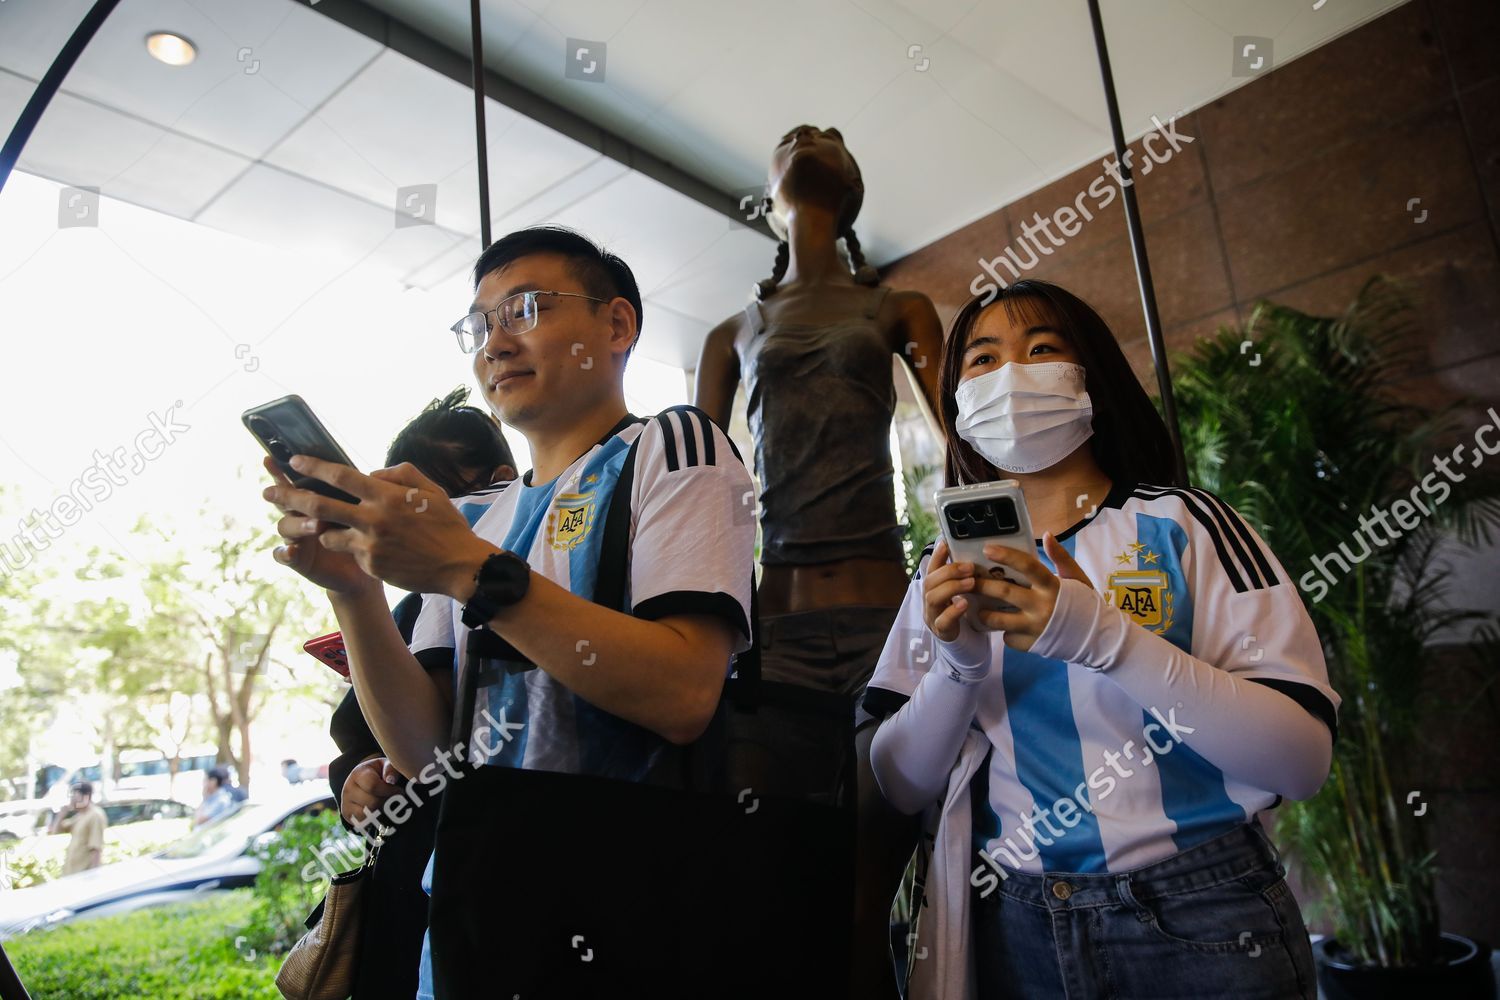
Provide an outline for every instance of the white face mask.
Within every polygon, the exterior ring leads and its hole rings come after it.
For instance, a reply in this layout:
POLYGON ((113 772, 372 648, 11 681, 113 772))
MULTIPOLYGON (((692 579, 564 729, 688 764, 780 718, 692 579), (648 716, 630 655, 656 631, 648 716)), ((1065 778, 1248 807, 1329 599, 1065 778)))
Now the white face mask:
POLYGON ((1065 362, 1022 364, 1013 362, 959 384, 955 394, 958 411, 956 426, 959 437, 973 446, 980 455, 1002 470, 1014 473, 1027 473, 1045 469, 1065 458, 1092 435, 1092 404, 1085 387, 1083 366, 1065 362))

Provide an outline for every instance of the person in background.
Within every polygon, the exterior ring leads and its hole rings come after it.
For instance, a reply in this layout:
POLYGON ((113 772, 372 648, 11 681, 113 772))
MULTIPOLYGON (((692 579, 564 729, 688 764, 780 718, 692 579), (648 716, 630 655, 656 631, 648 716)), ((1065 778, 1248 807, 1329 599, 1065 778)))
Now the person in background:
POLYGON ((203 801, 193 815, 192 826, 195 829, 211 824, 231 812, 236 805, 228 770, 222 766, 217 766, 205 774, 203 782, 203 801))
MULTIPOLYGON (((433 848, 438 802, 424 800, 400 827, 384 838, 366 893, 368 909, 362 927, 353 996, 356 1000, 410 1000, 416 993, 423 938, 427 928, 428 896, 420 885, 422 873, 433 848)), ((467 404, 468 389, 461 387, 432 402, 394 437, 386 456, 386 467, 409 462, 442 487, 472 525, 517 474, 515 458, 497 420, 486 410, 467 404)), ((351 686, 333 716, 329 732, 341 754, 328 767, 329 782, 344 822, 351 827, 404 785, 385 757, 364 716, 351 686)), ((403 639, 409 642, 422 601, 421 594, 408 594, 392 612, 403 639)))
POLYGON ((102 859, 103 837, 108 821, 104 811, 92 802, 93 786, 85 780, 72 786, 70 806, 58 812, 49 827, 49 833, 71 833, 62 871, 64 876, 100 866, 102 859))

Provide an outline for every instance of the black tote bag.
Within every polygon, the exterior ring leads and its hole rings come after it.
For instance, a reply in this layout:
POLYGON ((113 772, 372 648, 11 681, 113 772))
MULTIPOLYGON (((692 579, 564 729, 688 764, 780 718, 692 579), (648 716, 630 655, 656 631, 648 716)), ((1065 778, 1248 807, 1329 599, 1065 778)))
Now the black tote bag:
MULTIPOLYGON (((588 1000, 595 998, 845 997, 849 959, 854 824, 852 764, 837 796, 812 796, 799 789, 777 789, 784 768, 765 769, 766 743, 774 744, 774 713, 811 711, 842 719, 852 747, 852 715, 840 700, 760 681, 758 648, 740 655, 708 732, 690 747, 665 747, 648 781, 464 763, 444 792, 437 831, 430 927, 435 992, 438 999, 588 1000)), ((631 447, 607 512, 594 601, 623 608, 635 446, 631 447)), ((492 631, 470 632, 466 670, 456 686, 454 741, 467 740, 479 678, 533 667, 492 631)))

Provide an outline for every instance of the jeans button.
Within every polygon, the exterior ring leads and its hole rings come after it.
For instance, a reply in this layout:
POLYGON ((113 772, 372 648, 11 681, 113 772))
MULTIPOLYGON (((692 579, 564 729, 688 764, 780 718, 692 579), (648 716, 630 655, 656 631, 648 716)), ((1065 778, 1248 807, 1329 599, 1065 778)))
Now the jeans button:
POLYGON ((1070 898, 1073 892, 1073 887, 1068 883, 1064 881, 1058 881, 1052 885, 1052 893, 1057 899, 1065 901, 1070 898))

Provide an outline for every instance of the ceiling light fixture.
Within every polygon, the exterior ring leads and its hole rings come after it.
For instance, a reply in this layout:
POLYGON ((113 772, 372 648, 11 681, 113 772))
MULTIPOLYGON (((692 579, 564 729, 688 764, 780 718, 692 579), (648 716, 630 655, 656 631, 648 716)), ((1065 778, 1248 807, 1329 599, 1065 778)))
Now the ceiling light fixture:
POLYGON ((169 32, 155 32, 146 37, 146 46, 149 54, 156 59, 170 66, 184 66, 193 61, 196 55, 196 48, 189 40, 182 36, 169 32))

